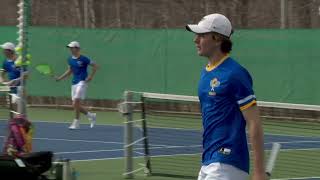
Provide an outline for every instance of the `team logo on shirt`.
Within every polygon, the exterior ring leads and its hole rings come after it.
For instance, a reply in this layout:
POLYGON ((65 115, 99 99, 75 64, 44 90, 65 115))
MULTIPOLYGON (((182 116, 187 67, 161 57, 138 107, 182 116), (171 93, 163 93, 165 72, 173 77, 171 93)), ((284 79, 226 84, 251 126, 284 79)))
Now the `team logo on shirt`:
POLYGON ((213 78, 210 82, 210 85, 211 89, 209 93, 209 95, 213 96, 216 95, 215 88, 220 86, 220 82, 217 78, 213 78))
POLYGON ((83 62, 81 61, 77 61, 77 65, 78 63, 79 67, 82 67, 83 66, 83 62))

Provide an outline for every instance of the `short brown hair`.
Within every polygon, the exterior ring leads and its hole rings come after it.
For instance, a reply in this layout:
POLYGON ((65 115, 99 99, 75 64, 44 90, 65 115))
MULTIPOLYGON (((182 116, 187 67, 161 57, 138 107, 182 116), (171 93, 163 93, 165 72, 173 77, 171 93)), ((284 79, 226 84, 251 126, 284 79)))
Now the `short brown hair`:
POLYGON ((232 45, 233 45, 231 40, 229 40, 231 39, 223 35, 217 33, 213 33, 213 39, 215 39, 219 41, 221 41, 221 47, 220 47, 222 52, 225 53, 230 53, 232 50, 232 45))

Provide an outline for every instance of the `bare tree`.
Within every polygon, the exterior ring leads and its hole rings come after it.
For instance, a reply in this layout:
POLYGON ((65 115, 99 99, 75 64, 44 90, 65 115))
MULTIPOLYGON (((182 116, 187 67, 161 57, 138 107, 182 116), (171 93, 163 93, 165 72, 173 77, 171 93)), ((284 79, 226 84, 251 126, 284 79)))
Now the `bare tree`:
POLYGON ((117 25, 116 26, 120 28, 121 26, 121 18, 120 11, 121 13, 120 6, 120 0, 117 0, 116 3, 116 21, 117 25))
POLYGON ((96 20, 95 13, 94 4, 93 0, 88 0, 88 5, 89 13, 90 19, 89 17, 90 21, 90 28, 95 28, 96 20))
POLYGON ((76 20, 76 24, 81 25, 82 23, 81 18, 81 14, 80 5, 78 0, 73 0, 73 2, 75 10, 76 14, 75 12, 76 20))

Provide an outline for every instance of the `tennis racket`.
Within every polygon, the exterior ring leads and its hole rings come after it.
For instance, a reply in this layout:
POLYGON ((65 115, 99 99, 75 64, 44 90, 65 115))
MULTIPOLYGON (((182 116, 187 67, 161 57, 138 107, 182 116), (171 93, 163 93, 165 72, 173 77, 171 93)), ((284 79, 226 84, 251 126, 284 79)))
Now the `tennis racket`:
POLYGON ((50 77, 54 78, 55 76, 54 77, 54 72, 51 66, 47 64, 40 64, 35 67, 35 68, 40 74, 50 77))
POLYGON ((273 143, 272 147, 268 161, 266 165, 266 173, 269 179, 270 179, 271 175, 272 175, 272 171, 275 165, 276 160, 279 152, 280 152, 281 145, 278 143, 273 143))

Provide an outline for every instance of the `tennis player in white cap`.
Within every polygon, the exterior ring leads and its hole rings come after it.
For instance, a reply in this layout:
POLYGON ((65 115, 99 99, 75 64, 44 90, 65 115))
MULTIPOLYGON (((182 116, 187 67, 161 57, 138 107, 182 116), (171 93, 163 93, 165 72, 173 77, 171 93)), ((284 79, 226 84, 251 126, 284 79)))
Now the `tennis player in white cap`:
POLYGON ((87 116, 90 122, 90 127, 93 128, 96 122, 96 114, 94 113, 88 112, 88 110, 82 106, 82 102, 85 98, 88 84, 94 77, 98 68, 97 64, 92 61, 87 57, 81 54, 80 47, 80 43, 76 41, 72 41, 66 46, 70 49, 71 55, 68 59, 68 68, 66 72, 59 77, 56 78, 57 82, 73 74, 72 87, 72 92, 71 92, 74 110, 75 110, 75 118, 69 128, 70 129, 80 129, 80 113, 81 113, 87 116), (93 67, 91 72, 88 76, 88 66, 93 67))
MULTIPOLYGON (((0 83, 2 83, 8 86, 10 86, 10 93, 13 94, 12 99, 12 103, 16 104, 18 101, 18 86, 20 85, 21 75, 21 66, 17 66, 16 63, 15 63, 18 57, 17 57, 15 49, 15 44, 14 44, 10 42, 6 42, 0 46, 3 50, 3 54, 4 54, 6 59, 4 60, 0 69, 0 83)), ((26 68, 24 68, 23 72, 23 78, 26 79, 28 75, 28 72, 26 68)))
POLYGON ((186 26, 187 30, 195 33, 194 42, 196 46, 198 55, 207 58, 208 62, 207 66, 202 69, 198 90, 201 107, 204 131, 203 136, 203 143, 202 166, 197 180, 246 180, 249 176, 249 153, 246 135, 246 124, 248 124, 248 129, 251 145, 253 161, 254 163, 252 180, 264 180, 266 176, 264 168, 263 131, 258 108, 256 104, 256 97, 253 90, 253 81, 248 71, 232 58, 229 56, 233 46, 230 38, 233 32, 231 22, 224 15, 218 14, 211 14, 206 16, 197 24, 191 24, 186 26))

